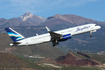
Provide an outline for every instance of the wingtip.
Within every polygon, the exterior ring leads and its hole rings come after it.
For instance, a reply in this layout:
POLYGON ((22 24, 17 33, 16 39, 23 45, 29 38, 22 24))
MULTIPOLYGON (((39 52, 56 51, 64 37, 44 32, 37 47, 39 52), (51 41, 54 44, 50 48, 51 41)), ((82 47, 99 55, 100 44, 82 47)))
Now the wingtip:
POLYGON ((50 31, 50 30, 46 25, 45 28, 48 30, 46 31, 50 31))

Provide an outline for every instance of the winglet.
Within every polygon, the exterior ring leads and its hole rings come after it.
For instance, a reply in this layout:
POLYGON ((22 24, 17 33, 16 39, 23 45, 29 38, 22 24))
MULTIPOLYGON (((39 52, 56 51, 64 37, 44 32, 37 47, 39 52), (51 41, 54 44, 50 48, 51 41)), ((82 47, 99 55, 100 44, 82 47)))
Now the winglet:
POLYGON ((45 26, 48 32, 51 30, 46 26, 45 26))
POLYGON ((38 36, 37 32, 36 35, 37 36, 38 36))

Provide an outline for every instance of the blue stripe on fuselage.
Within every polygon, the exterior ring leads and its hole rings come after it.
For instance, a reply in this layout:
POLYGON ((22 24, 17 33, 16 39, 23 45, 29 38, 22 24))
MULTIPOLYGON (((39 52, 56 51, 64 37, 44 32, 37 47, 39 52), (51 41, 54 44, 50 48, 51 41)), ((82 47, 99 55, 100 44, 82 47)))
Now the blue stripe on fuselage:
POLYGON ((71 38, 71 34, 65 34, 67 35, 63 35, 63 39, 67 39, 71 38))

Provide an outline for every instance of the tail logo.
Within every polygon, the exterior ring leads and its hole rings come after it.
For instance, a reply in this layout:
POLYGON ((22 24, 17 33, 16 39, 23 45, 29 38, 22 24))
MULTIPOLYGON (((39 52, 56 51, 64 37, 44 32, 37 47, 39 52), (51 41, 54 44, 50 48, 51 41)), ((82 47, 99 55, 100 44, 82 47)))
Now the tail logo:
POLYGON ((10 28, 6 28, 4 29, 8 32, 7 33, 11 38, 14 42, 24 39, 24 36, 23 36, 11 28, 9 27, 10 28))
POLYGON ((17 34, 9 32, 6 33, 8 33, 10 37, 13 37, 17 39, 15 40, 21 40, 25 37, 23 37, 17 34))

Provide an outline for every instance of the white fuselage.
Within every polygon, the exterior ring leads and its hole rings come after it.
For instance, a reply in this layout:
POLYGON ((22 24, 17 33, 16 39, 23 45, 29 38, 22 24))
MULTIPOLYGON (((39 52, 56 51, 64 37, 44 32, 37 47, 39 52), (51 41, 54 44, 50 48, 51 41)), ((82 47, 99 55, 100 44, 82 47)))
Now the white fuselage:
MULTIPOLYGON (((72 36, 84 33, 92 31, 93 32, 101 28, 102 27, 95 25, 97 24, 85 24, 87 25, 83 25, 75 27, 65 29, 57 31, 54 32, 62 35, 71 34, 71 36, 72 36)), ((45 34, 39 35, 27 38, 26 38, 22 40, 17 42, 19 42, 21 43, 17 45, 30 45, 43 43, 52 41, 51 40, 51 37, 49 33, 47 33, 45 34)))

